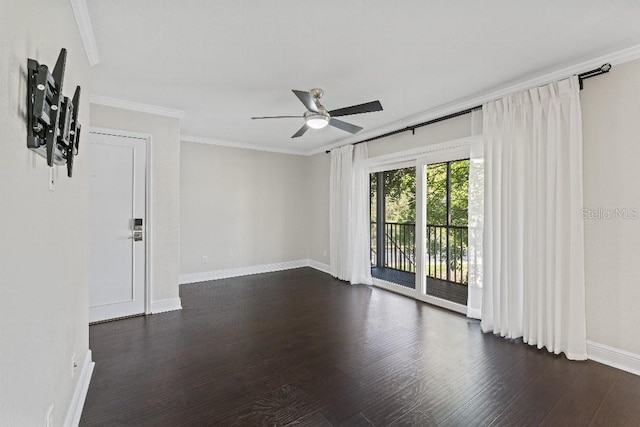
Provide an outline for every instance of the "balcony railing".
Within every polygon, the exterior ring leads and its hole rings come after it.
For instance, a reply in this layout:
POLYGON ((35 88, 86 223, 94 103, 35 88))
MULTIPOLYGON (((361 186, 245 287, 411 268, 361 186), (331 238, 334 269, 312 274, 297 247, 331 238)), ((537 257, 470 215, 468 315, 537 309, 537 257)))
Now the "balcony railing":
POLYGON ((464 284, 468 284, 468 268, 467 255, 468 227, 464 226, 442 225, 431 225, 427 224, 427 257, 426 276, 456 283, 464 284))
MULTIPOLYGON (((467 244, 468 240, 468 230, 467 226, 437 225, 427 224, 426 234, 427 240, 426 245, 427 247, 425 273, 428 277, 466 285, 468 280, 467 244)), ((415 273, 416 268, 415 261, 415 223, 406 223, 384 222, 384 246, 382 254, 384 258, 384 267, 411 273, 415 273)), ((378 266, 377 234, 376 222, 371 222, 371 265, 378 266)))

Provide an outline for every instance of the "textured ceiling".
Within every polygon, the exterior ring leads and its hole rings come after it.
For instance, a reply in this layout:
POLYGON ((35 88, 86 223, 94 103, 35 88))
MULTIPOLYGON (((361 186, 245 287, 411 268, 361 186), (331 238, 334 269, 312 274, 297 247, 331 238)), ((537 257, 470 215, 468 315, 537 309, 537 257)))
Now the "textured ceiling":
POLYGON ((92 94, 186 111, 182 124, 182 134, 282 150, 309 152, 346 139, 352 135, 331 127, 307 132, 302 138, 290 139, 303 123, 302 119, 251 121, 251 115, 301 115, 305 110, 290 89, 308 90, 318 86, 326 91, 322 102, 329 110, 379 99, 385 111, 343 118, 361 127, 370 135, 375 129, 454 101, 614 51, 640 44, 640 1, 544 0, 529 2, 508 0, 410 1, 352 0, 314 2, 303 0, 245 1, 233 0, 87 0, 101 61, 93 70, 92 94))

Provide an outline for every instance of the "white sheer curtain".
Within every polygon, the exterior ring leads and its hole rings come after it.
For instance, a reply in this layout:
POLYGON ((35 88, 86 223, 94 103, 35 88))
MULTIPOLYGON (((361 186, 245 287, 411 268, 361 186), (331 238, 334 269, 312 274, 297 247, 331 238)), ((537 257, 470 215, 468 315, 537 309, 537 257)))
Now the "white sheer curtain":
POLYGON ((353 284, 373 284, 371 274, 370 248, 371 242, 370 233, 371 229, 370 216, 370 190, 369 173, 365 163, 368 158, 368 148, 366 143, 361 143, 354 146, 353 159, 353 178, 352 211, 350 222, 351 226, 351 242, 352 246, 351 257, 351 273, 350 282, 353 284))
POLYGON ((365 162, 368 157, 367 145, 363 143, 355 146, 349 145, 331 150, 330 191, 330 252, 331 272, 334 277, 356 284, 372 284, 369 253, 370 247, 369 175, 365 162))
POLYGON ((484 212, 484 146, 482 136, 482 114, 480 110, 472 111, 472 136, 478 137, 471 143, 470 150, 469 177, 468 214, 468 284, 467 317, 481 319, 483 275, 483 234, 484 212))
POLYGON ((483 279, 482 329, 510 338, 522 337, 525 342, 558 354, 563 351, 569 359, 586 360, 584 261, 582 155, 582 129, 578 78, 572 78, 506 97, 483 106, 483 128, 485 151, 484 275, 483 279))
POLYGON ((331 274, 335 277, 342 280, 350 280, 351 276, 350 227, 352 185, 353 181, 353 144, 331 149, 330 184, 330 260, 331 274))

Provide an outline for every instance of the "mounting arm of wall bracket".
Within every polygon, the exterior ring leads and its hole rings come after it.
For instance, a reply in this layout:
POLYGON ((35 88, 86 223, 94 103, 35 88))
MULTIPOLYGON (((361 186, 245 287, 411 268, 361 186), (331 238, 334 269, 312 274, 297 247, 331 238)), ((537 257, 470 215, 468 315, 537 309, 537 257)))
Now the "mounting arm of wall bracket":
POLYGON ((35 59, 28 59, 27 68, 28 72, 27 89, 27 147, 46 159, 49 166, 67 164, 67 174, 71 178, 73 167, 73 158, 78 152, 79 139, 81 126, 78 122, 78 116, 81 88, 77 87, 72 100, 62 94, 67 54, 67 50, 62 48, 52 73, 46 65, 40 64, 35 59))

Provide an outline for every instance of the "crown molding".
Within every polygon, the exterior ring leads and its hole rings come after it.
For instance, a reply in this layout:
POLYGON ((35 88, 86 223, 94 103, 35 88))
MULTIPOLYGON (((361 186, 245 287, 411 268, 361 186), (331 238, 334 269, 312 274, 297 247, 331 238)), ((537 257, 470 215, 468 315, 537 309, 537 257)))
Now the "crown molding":
POLYGON ((640 59, 640 44, 568 66, 543 74, 529 77, 514 83, 508 83, 502 86, 447 104, 417 114, 362 133, 322 147, 310 151, 306 155, 314 155, 341 146, 355 143, 390 132, 438 118, 450 114, 480 105, 504 97, 508 95, 546 84, 599 67, 605 63, 616 65, 640 59))
POLYGON ((86 0, 71 0, 71 4, 75 18, 90 66, 96 66, 100 61, 100 59, 94 32, 91 22, 87 5, 86 0))
POLYGON ((291 150, 268 147, 252 144, 235 142, 212 138, 201 137, 185 135, 180 135, 181 142, 189 142, 205 144, 219 146, 251 150, 261 151, 281 154, 300 155, 308 155, 308 152, 300 150, 291 150))
POLYGON ((589 61, 594 63, 598 65, 593 65, 596 67, 603 64, 597 64, 600 62, 606 63, 607 62, 616 65, 632 61, 640 58, 640 45, 637 45, 624 49, 596 58, 595 60, 589 61))
POLYGON ((184 111, 146 104, 140 103, 97 95, 92 94, 89 98, 91 104, 101 105, 111 107, 146 113, 182 119, 185 115, 184 111))

